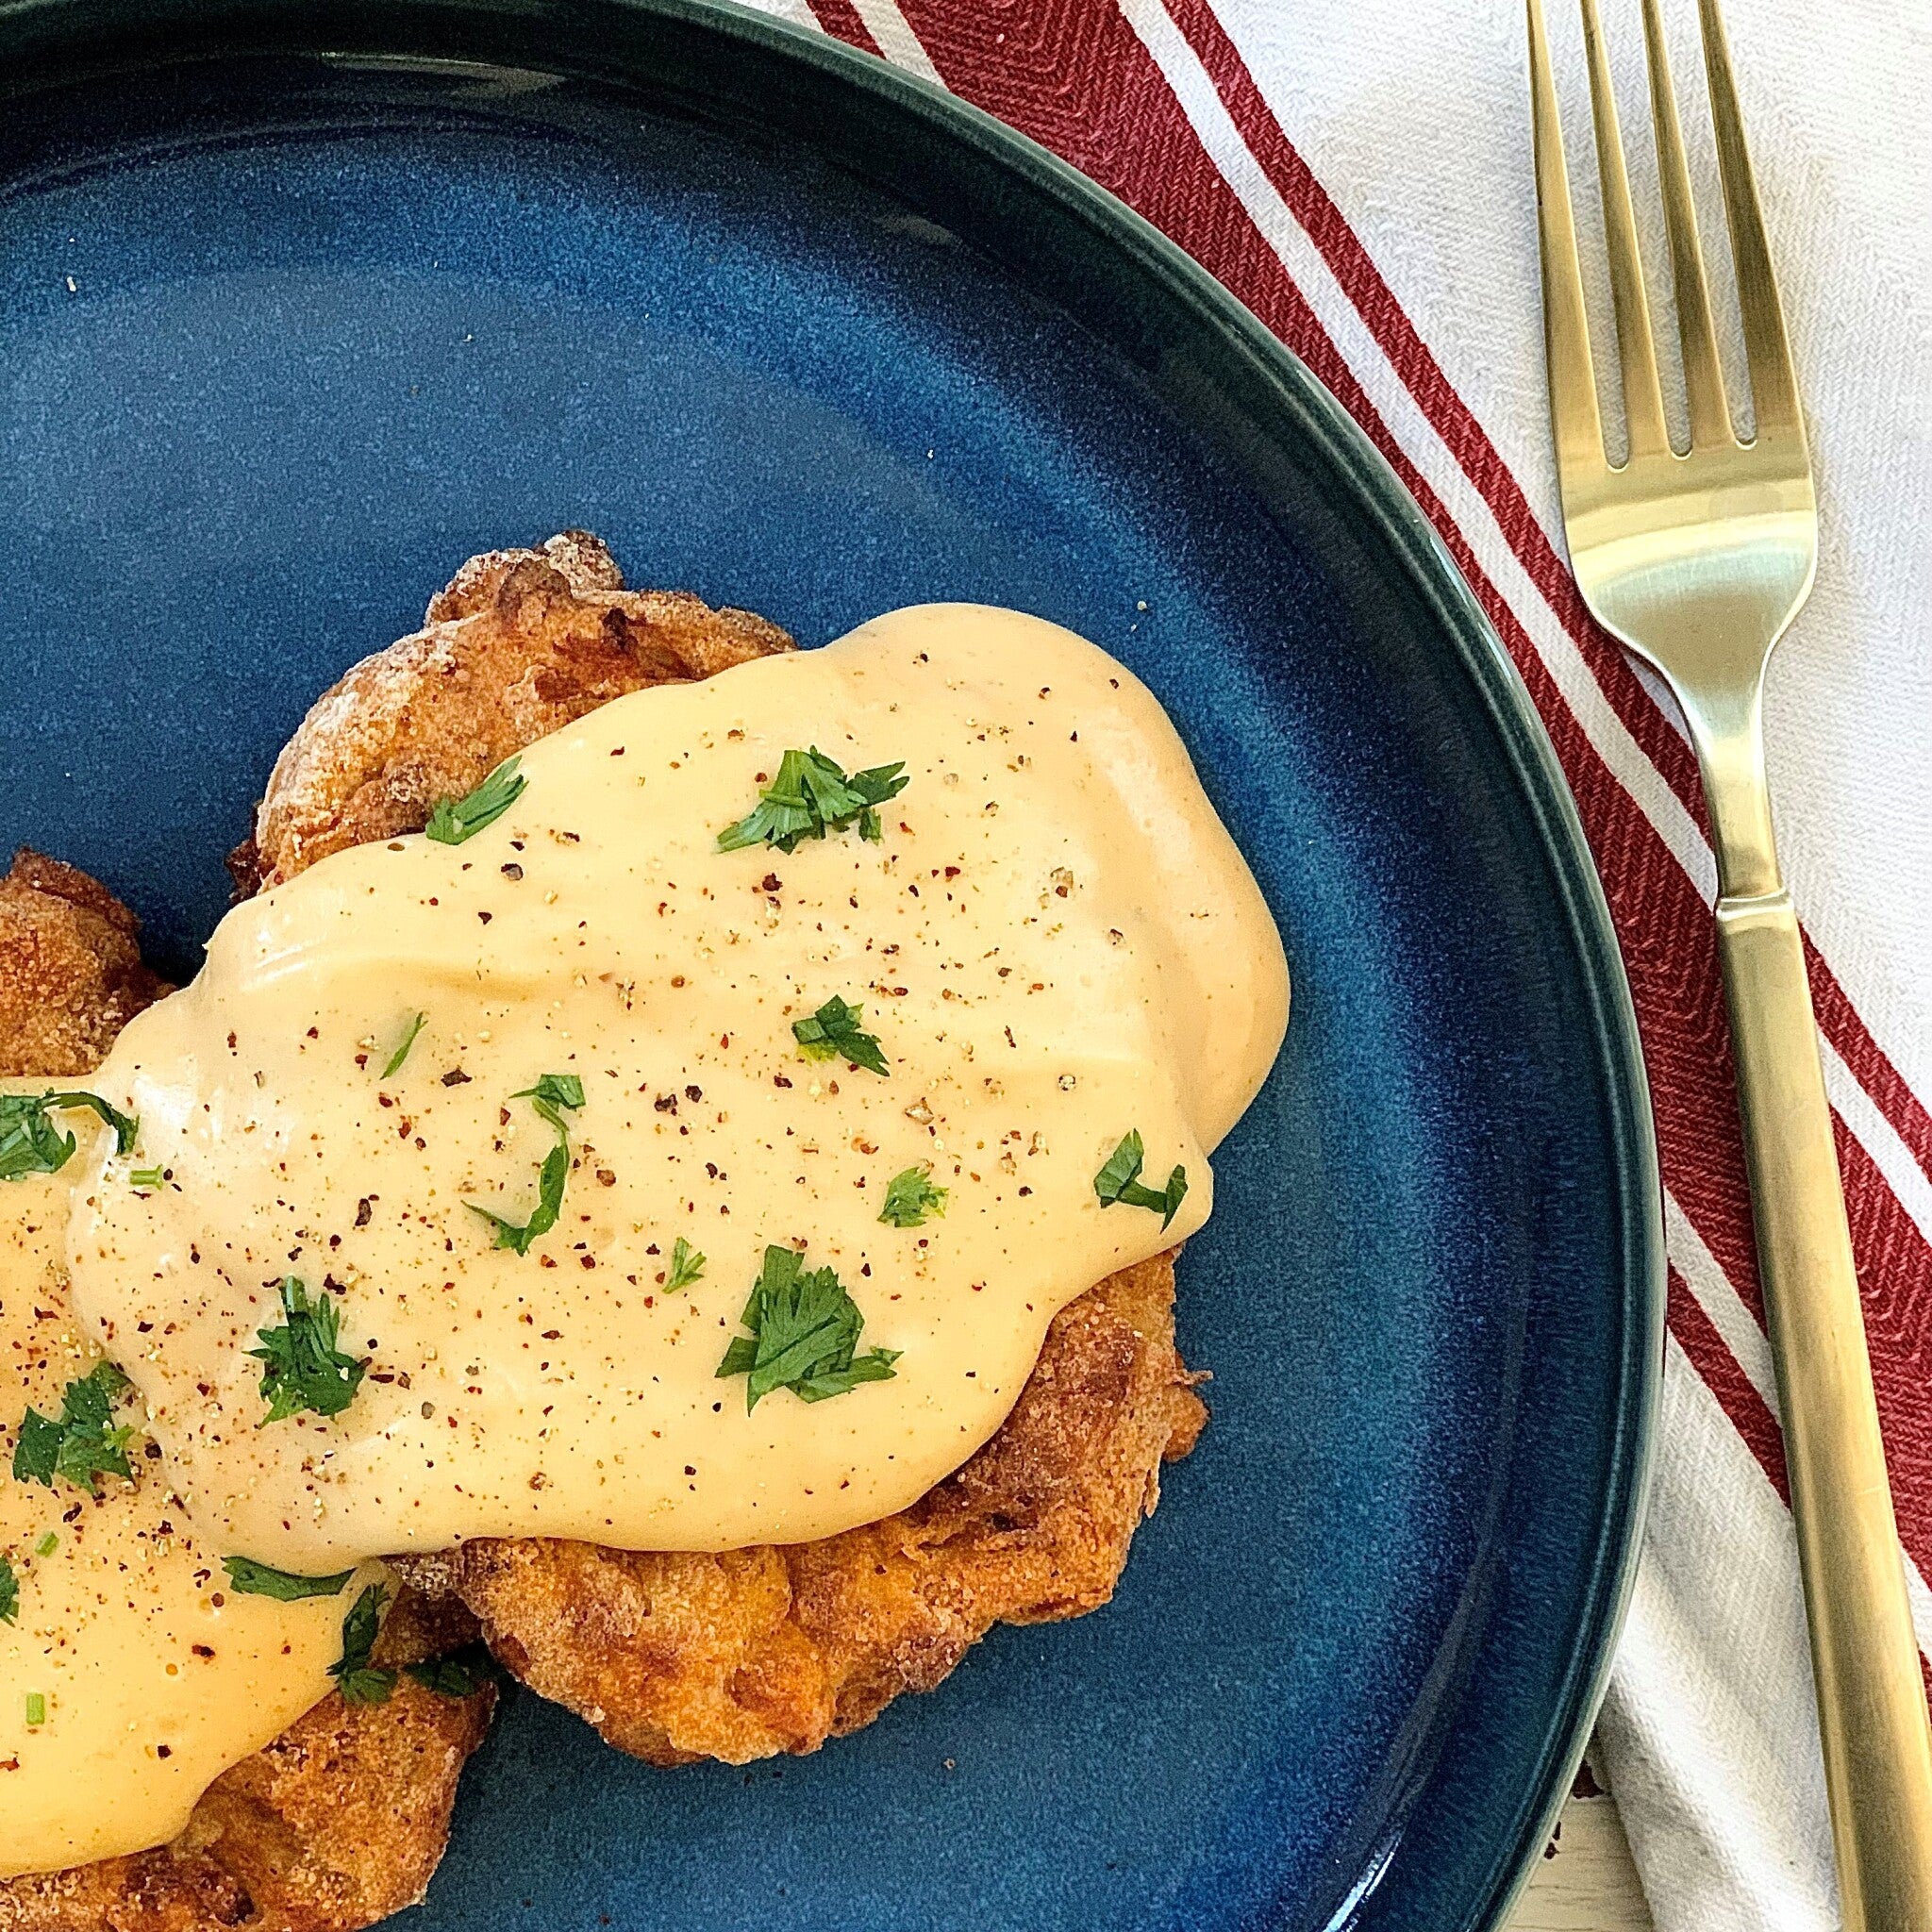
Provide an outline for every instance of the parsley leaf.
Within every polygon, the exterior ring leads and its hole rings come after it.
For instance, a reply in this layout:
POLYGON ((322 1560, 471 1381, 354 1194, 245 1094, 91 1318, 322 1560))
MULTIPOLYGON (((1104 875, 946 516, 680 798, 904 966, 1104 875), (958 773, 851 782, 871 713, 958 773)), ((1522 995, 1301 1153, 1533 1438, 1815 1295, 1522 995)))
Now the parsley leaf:
POLYGON ((308 1576, 281 1571, 242 1557, 227 1557, 222 1562, 235 1594, 260 1596, 286 1603, 315 1597, 339 1595, 354 1575, 354 1569, 331 1575, 308 1576))
POLYGON ((585 1096, 579 1075, 546 1074, 541 1076, 533 1088, 514 1093, 511 1098, 531 1098, 534 1109, 559 1131, 567 1131, 567 1125, 558 1109, 580 1110, 585 1106, 585 1096))
POLYGON ((386 1079, 394 1075, 403 1066, 426 1021, 426 1012, 418 1011, 384 1067, 381 1075, 386 1079))
POLYGON ((785 751, 775 778, 759 792, 759 802, 751 813, 718 835, 717 849, 724 852, 765 842, 789 855, 806 839, 821 839, 857 824, 862 839, 877 842, 882 831, 876 807, 898 795, 909 782, 901 761, 847 774, 837 763, 816 749, 785 751))
POLYGON ((367 1369, 367 1363, 341 1353, 338 1348, 339 1314, 333 1299, 325 1291, 311 1305, 301 1281, 288 1276, 279 1285, 285 1321, 282 1326, 256 1331, 263 1346, 246 1352, 265 1364, 258 1391, 271 1406, 260 1426, 309 1410, 326 1418, 338 1415, 350 1407, 367 1369))
POLYGON ((849 1391, 859 1383, 892 1378, 900 1351, 875 1348, 863 1357, 854 1357, 864 1317, 830 1267, 805 1273, 801 1257, 790 1247, 766 1247, 761 1274, 740 1319, 752 1334, 733 1339, 715 1374, 720 1377, 747 1374, 747 1412, 774 1390, 789 1388, 804 1401, 814 1402, 849 1391))
POLYGON ((425 827, 426 836, 433 841, 452 845, 460 844, 503 815, 526 787, 527 780, 517 773, 521 758, 512 755, 491 771, 475 790, 458 799, 442 799, 436 804, 425 827))
POLYGON ((466 1203, 473 1210, 495 1227, 494 1247, 511 1249, 520 1256, 526 1255, 534 1241, 555 1225, 559 1215, 568 1174, 570 1158, 567 1139, 560 1135, 539 1170, 539 1202, 526 1222, 520 1224, 475 1203, 466 1203))
POLYGON ((486 1646, 478 1641, 462 1648, 404 1666, 407 1674, 438 1696, 455 1700, 465 1699, 499 1677, 499 1671, 486 1646))
POLYGON ((19 1585, 10 1559, 0 1555, 0 1623, 16 1624, 19 1605, 19 1585))
POLYGON ((825 1059, 841 1057, 853 1064, 882 1075, 890 1072, 877 1037, 860 1028, 864 1009, 862 1004, 849 1004, 835 994, 808 1018, 792 1022, 792 1030, 806 1058, 825 1059))
POLYGON ((395 1672, 371 1666, 371 1655, 381 1625, 381 1612, 390 1595, 386 1585, 376 1584, 364 1589, 342 1623, 342 1654, 338 1662, 328 1667, 328 1674, 336 1678, 343 1702, 353 1705, 376 1705, 388 1702, 395 1684, 395 1672))
POLYGON ((561 1109, 578 1110, 586 1104, 580 1078, 574 1074, 545 1074, 531 1089, 519 1091, 512 1098, 530 1098, 534 1110, 555 1129, 558 1139, 539 1170, 539 1203, 525 1224, 516 1224, 475 1203, 464 1204, 496 1228, 493 1245, 525 1255, 534 1241, 555 1225, 559 1216, 570 1167, 568 1126, 561 1109))
POLYGON ((57 1111, 85 1108, 92 1111, 116 1132, 116 1153, 125 1155, 132 1148, 139 1126, 138 1119, 120 1112, 101 1097, 87 1091, 50 1091, 38 1096, 22 1093, 0 1094, 0 1180, 17 1178, 29 1174, 58 1172, 75 1153, 75 1136, 60 1132, 50 1116, 57 1111))
POLYGON ((707 1260, 704 1254, 693 1249, 686 1238, 679 1236, 675 1241, 665 1283, 665 1293, 675 1292, 686 1289, 703 1276, 707 1260))
POLYGON ((126 1452, 135 1432, 131 1426, 110 1426, 114 1404, 129 1385, 126 1378, 111 1361, 97 1362, 87 1376, 70 1382, 63 1391, 61 1412, 57 1420, 27 1407, 19 1427, 12 1465, 13 1478, 52 1488, 57 1478, 94 1492, 100 1474, 111 1474, 132 1481, 133 1473, 126 1452))
POLYGON ((929 1166, 913 1166, 895 1174, 889 1183, 883 1207, 877 1218, 879 1222, 901 1228, 923 1226, 929 1216, 943 1217, 949 1190, 932 1184, 929 1166))
POLYGON ((19 1426, 12 1465, 12 1474, 15 1481, 33 1481, 52 1489, 65 1431, 59 1420, 44 1416, 29 1406, 19 1426))
POLYGON ((1164 1189, 1158 1191, 1141 1185, 1139 1178, 1144 1160, 1144 1148, 1139 1130, 1130 1130, 1094 1177, 1093 1187, 1103 1208, 1118 1203, 1144 1208, 1162 1214, 1162 1231, 1170 1224, 1189 1191, 1185 1168, 1177 1164, 1172 1171, 1164 1189))

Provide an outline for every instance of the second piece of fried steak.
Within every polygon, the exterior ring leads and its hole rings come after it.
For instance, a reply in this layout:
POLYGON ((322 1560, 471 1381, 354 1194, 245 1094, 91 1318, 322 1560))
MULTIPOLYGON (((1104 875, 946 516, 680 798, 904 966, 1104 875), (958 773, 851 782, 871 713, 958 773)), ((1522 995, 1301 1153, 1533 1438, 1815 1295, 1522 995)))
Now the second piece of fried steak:
MULTIPOLYGON (((495 1690, 486 1684, 465 1698, 442 1697, 402 1674, 388 1703, 352 1706, 332 1693, 263 1749, 221 1775, 198 1802, 187 1830, 173 1845, 53 1873, 0 1881, 0 1932, 358 1932, 421 1898, 443 1851, 459 1772, 487 1731, 495 1690)), ((134 916, 91 876, 24 850, 0 884, 0 1041, 6 1042, 5 1074, 71 1080, 96 1065, 126 1021, 166 989, 140 964, 134 916)), ((476 1624, 457 1601, 434 1602, 405 1590, 380 1636, 375 1661, 400 1668, 473 1641, 476 1624)))

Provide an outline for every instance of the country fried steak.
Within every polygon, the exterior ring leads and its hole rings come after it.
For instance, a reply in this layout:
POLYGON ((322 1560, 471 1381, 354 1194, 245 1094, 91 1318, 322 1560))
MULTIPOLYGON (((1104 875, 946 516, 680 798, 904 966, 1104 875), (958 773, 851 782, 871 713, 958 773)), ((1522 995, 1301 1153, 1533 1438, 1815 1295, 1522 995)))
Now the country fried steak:
MULTIPOLYGON (((353 1706, 331 1694, 257 1755, 230 1768, 202 1797, 182 1838, 165 1847, 47 1874, 0 1880, 0 1932, 356 1932, 421 1899, 442 1852, 459 1773, 488 1728, 495 1690, 487 1685, 464 1699, 439 1696, 404 1674, 387 1704, 353 1706)), ((68 1079, 92 1070, 127 1020, 168 989, 140 964, 135 917, 92 877, 25 850, 0 883, 0 1073, 68 1079)), ((400 1668, 473 1641, 476 1625, 461 1606, 404 1590, 378 1640, 375 1661, 400 1668)))
POLYGON ((429 603, 423 630, 358 663, 315 704, 274 767, 253 834, 229 858, 240 896, 288 878, 336 850, 422 829, 438 799, 465 795, 502 759, 617 697, 647 686, 701 677, 754 658, 794 647, 788 634, 750 612, 712 608, 686 592, 627 591, 610 552, 585 532, 565 532, 532 550, 496 551, 471 558, 429 603))
POLYGON ((97 1067, 126 1022, 169 989, 141 962, 135 916, 94 879, 68 865, 23 849, 0 885, 0 1075, 73 1075, 97 1067))
POLYGON ((627 1553, 564 1541, 480 1540, 406 1566, 420 1588, 455 1591, 481 1621, 493 1652, 521 1680, 587 1718, 610 1743, 658 1765, 714 1757, 737 1764, 781 1752, 805 1753, 868 1724, 900 1692, 934 1690, 995 1623, 1042 1623, 1080 1615, 1108 1602, 1124 1567, 1133 1531, 1158 1499, 1159 1464, 1191 1449, 1207 1413, 1173 1346, 1173 1257, 1161 1256, 1108 1277, 1056 1317, 1032 1376, 1005 1424, 974 1457, 904 1512, 817 1542, 716 1553, 627 1553))
MULTIPOLYGON (((1065 1307, 1052 1324, 1035 1371, 1007 1423, 965 1466, 900 1515, 815 1543, 720 1553, 629 1553, 551 1540, 484 1540, 402 1566, 419 1589, 462 1601, 505 1665, 535 1689, 583 1715, 617 1746, 658 1764, 805 1752, 867 1723, 902 1691, 934 1689, 994 1623, 1041 1623, 1085 1613, 1111 1596, 1137 1524, 1156 1504, 1160 1464, 1191 1449, 1207 1415, 1174 1345, 1172 1255, 1117 1273, 1065 1307)), ((686 594, 626 591, 613 558, 594 537, 569 531, 536 548, 475 558, 430 604, 423 630, 358 664, 316 704, 275 765, 250 840, 232 862, 242 891, 290 878, 334 850, 422 828, 437 800, 468 792, 502 759, 612 698, 648 686, 700 677, 792 644, 786 633, 748 612, 711 609, 686 594)))

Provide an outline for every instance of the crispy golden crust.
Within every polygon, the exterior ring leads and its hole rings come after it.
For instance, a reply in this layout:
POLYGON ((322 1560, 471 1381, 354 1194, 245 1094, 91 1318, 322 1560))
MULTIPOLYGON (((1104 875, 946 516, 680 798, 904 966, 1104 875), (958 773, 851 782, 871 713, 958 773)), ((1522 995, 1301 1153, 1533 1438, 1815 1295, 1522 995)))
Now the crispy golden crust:
POLYGON ((494 552, 471 559, 428 605, 424 629, 358 664, 319 699, 277 761, 258 814, 255 839, 230 858, 241 892, 277 883, 335 850, 422 828, 438 799, 467 794, 500 760, 609 700, 646 686, 702 677, 752 658, 792 647, 788 634, 747 611, 712 608, 685 592, 626 591, 610 552, 585 532, 564 532, 539 548, 494 552))
MULTIPOLYGON (((1059 1313, 1022 1398, 999 1433, 960 1471, 901 1515, 816 1544, 706 1555, 624 1553, 557 1541, 483 1541, 406 1566, 417 1587, 458 1595, 477 1615, 495 1652, 519 1677, 590 1719, 612 1743, 658 1764, 804 1752, 868 1722, 901 1690, 933 1689, 995 1622, 1032 1623, 1082 1614, 1110 1596, 1137 1524, 1156 1501, 1159 1463, 1191 1448, 1207 1414, 1173 1345, 1173 1257, 1162 1257, 1108 1279, 1059 1313)), ((256 827, 262 876, 286 879, 331 850, 422 826, 436 798, 468 791, 501 758, 622 691, 712 672, 791 643, 763 620, 665 593, 626 593, 608 549, 583 533, 565 533, 537 550, 477 558, 429 606, 429 628, 360 664, 311 711, 273 774, 256 827)))
POLYGON ((1157 1500, 1159 1464, 1191 1449, 1207 1414, 1173 1346, 1173 1257, 1162 1256, 1109 1277, 1057 1316, 1033 1375, 1003 1428, 962 1469, 901 1514, 816 1543, 721 1553, 629 1554, 557 1541, 478 1541, 408 1566, 419 1586, 455 1591, 478 1614, 493 1651, 524 1682, 587 1717, 612 1744, 658 1764, 712 1757, 738 1763, 783 1752, 804 1753, 868 1723, 901 1691, 933 1690, 995 1622, 1039 1623, 1085 1613, 1110 1597, 1135 1528, 1157 1500))
POLYGON ((0 1075, 69 1074, 97 1066, 124 1024, 167 989, 141 962, 137 941, 139 924, 133 914, 92 878, 62 863, 22 848, 0 884, 0 1075))
MULTIPOLYGON (((443 1851, 458 1774, 489 1725, 494 1688, 458 1701, 438 1696, 404 1676, 388 1704, 352 1707, 331 1695, 260 1752, 230 1769, 203 1795, 182 1838, 171 1846, 48 1874, 0 1881, 0 1932, 355 1932, 419 1899, 443 1851)), ((25 852, 0 885, 0 1033, 7 1074, 74 1077, 95 1065, 127 1019, 166 990, 139 964, 133 915, 91 877, 25 852)), ((400 1666, 460 1646, 475 1638, 475 1623, 458 1603, 433 1604, 405 1590, 383 1628, 376 1658, 400 1666)))

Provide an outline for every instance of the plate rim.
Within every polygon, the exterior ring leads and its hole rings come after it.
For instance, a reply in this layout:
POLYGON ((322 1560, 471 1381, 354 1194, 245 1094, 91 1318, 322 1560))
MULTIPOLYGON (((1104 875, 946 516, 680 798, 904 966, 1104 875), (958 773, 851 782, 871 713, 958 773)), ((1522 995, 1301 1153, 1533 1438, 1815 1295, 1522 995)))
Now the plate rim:
MULTIPOLYGON (((1551 911, 1578 964, 1607 1106, 1606 1137, 1620 1209, 1621 1345, 1616 1363, 1617 1406, 1577 1635, 1536 1753, 1536 1775, 1499 1837, 1483 1890, 1460 1919, 1461 1932, 1499 1927, 1536 1863, 1569 1791, 1607 1683, 1639 1559, 1662 1379, 1665 1298, 1661 1186, 1649 1090, 1630 992, 1608 906, 1569 786, 1534 703, 1508 652, 1439 535, 1387 459, 1305 362, 1203 265, 1108 190, 1017 129, 939 87, 839 41, 729 0, 19 0, 0 12, 0 100, 114 73, 133 61, 280 54, 496 69, 513 63, 519 31, 653 23, 810 68, 947 146, 971 149, 994 174, 1013 178, 1139 277, 1237 362, 1260 408, 1285 413, 1351 488, 1356 503, 1434 617, 1482 701, 1557 892, 1551 911)), ((671 97, 677 90, 589 35, 543 64, 671 97)), ((698 117, 717 119, 718 99, 686 93, 678 103, 698 117)), ((875 171, 873 183, 905 198, 904 182, 875 171)), ((1374 1888, 1353 1891, 1339 1925, 1374 1888)), ((834 163, 864 175, 841 151, 834 163)))

